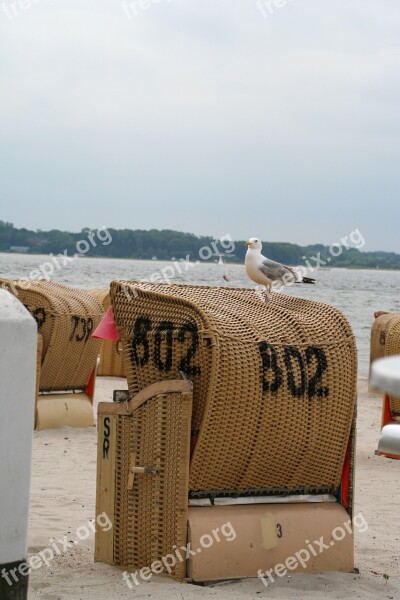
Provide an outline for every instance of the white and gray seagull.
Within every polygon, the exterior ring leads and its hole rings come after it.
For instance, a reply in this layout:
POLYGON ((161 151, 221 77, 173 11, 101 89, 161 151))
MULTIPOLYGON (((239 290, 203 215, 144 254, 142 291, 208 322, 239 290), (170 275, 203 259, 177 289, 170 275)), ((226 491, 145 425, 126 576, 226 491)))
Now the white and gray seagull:
POLYGON ((296 283, 315 284, 315 279, 307 277, 302 277, 292 268, 267 258, 261 254, 262 246, 261 241, 257 238, 250 238, 246 244, 248 248, 245 259, 245 264, 246 272, 249 278, 258 284, 264 285, 266 289, 265 301, 268 302, 271 294, 271 289, 274 284, 285 285, 290 285, 296 283))

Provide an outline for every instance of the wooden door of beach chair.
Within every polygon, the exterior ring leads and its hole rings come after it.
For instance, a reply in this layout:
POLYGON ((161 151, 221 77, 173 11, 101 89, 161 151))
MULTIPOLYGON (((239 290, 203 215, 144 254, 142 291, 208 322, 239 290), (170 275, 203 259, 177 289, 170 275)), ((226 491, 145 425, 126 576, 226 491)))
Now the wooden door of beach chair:
POLYGON ((36 429, 43 429, 68 425, 76 427, 93 425, 93 409, 92 405, 97 357, 100 343, 90 337, 102 317, 103 311, 101 306, 94 297, 81 290, 46 281, 18 281, 2 280, 2 285, 17 296, 36 320, 42 340, 42 349, 39 388, 39 393, 36 404, 36 429))
MULTIPOLYGON (((131 565, 150 565, 156 558, 169 554, 173 545, 184 546, 187 540, 188 495, 192 390, 189 383, 181 380, 170 380, 157 383, 143 390, 127 403, 100 403, 98 409, 98 466, 96 514, 107 513, 114 524, 108 532, 98 531, 95 546, 95 559, 112 564, 131 565)), ((169 574, 181 579, 185 577, 186 569, 185 561, 171 567, 169 574)))

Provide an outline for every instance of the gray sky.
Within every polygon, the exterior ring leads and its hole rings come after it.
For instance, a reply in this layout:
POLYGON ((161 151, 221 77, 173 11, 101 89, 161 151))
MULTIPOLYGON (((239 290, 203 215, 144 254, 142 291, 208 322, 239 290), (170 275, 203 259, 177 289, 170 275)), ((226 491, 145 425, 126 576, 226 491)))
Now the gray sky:
POLYGON ((0 218, 28 228, 79 230, 83 227, 167 228, 217 236, 228 233, 237 239, 258 236, 265 240, 331 244, 358 227, 367 241, 365 250, 400 250, 399 222, 400 154, 399 135, 400 77, 400 0, 260 0, 261 10, 255 0, 127 0, 124 10, 120 0, 0 0, 0 218))

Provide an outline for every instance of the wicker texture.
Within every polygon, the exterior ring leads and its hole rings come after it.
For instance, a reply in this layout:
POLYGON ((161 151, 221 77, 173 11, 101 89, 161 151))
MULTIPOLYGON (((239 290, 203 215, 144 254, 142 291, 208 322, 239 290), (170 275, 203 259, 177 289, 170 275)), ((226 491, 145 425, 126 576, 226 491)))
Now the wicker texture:
MULTIPOLYGON (((117 469, 117 488, 116 503, 118 518, 115 525, 115 558, 117 563, 135 567, 139 565, 147 565, 171 552, 174 545, 181 546, 186 543, 187 501, 190 425, 190 404, 182 402, 181 394, 160 397, 141 408, 133 415, 131 429, 132 450, 139 465, 150 465, 160 471, 158 476, 137 476, 131 493, 126 494, 126 471, 127 457, 122 434, 116 451, 120 450, 122 460, 116 463, 124 467, 122 479, 117 469)), ((185 563, 178 563, 172 574, 177 577, 185 577, 185 563)))
MULTIPOLYGON (((370 348, 370 363, 377 359, 387 355, 387 337, 392 326, 396 324, 396 322, 400 320, 400 313, 385 313, 377 317, 374 322, 371 329, 370 348)), ((397 353, 400 353, 400 340, 396 348, 398 348, 397 353)))
MULTIPOLYGON (((106 340, 102 340, 100 351, 100 361, 97 373, 98 376, 109 376, 125 378, 126 374, 122 353, 120 351, 120 345, 118 341, 106 340)), ((105 289, 92 289, 87 291, 95 297, 102 305, 105 313, 111 305, 109 289, 105 289)))
MULTIPOLYGON (((371 331, 371 340, 370 351, 371 363, 378 358, 400 354, 400 313, 388 313, 382 315, 375 319, 371 331)), ((389 396, 391 413, 400 417, 400 397, 396 396, 389 396)))
POLYGON ((252 290, 159 284, 140 282, 112 282, 111 298, 115 320, 121 335, 129 388, 132 394, 162 379, 176 379, 182 370, 194 385, 190 485, 191 495, 273 494, 303 492, 334 492, 339 485, 352 422, 356 392, 357 357, 354 337, 348 322, 338 310, 322 303, 276 294, 266 306, 252 290))
POLYGON ((43 339, 42 363, 39 391, 77 390, 85 388, 95 367, 100 345, 100 341, 91 338, 91 334, 100 322, 103 314, 102 307, 94 297, 83 290, 71 288, 56 283, 45 281, 12 281, 2 279, 0 283, 20 300, 33 315, 38 324, 38 330, 43 339))
MULTIPOLYGON (((187 538, 188 493, 192 394, 173 392, 158 395, 143 403, 129 416, 112 416, 116 421, 115 492, 115 503, 113 535, 113 563, 136 569, 151 565, 154 561, 172 553, 176 547, 186 546, 187 538), (156 472, 148 474, 136 473, 130 486, 129 481, 129 473, 132 466, 149 467, 156 472)), ((178 579, 185 577, 186 571, 185 561, 178 561, 169 574, 178 579)), ((98 437, 101 445, 101 430, 98 437)), ((100 404, 99 415, 102 409, 100 404)))
MULTIPOLYGON (((114 546, 114 564, 127 564, 132 561, 131 557, 133 553, 133 533, 134 523, 132 523, 133 517, 133 493, 129 493, 128 486, 128 477, 130 466, 130 458, 133 451, 133 419, 128 417, 116 417, 116 442, 115 497, 114 546)), ((147 563, 143 563, 142 566, 147 566, 147 563)))
POLYGON ((109 288, 94 288, 90 289, 85 290, 90 294, 93 295, 96 299, 103 307, 104 311, 106 311, 110 305, 109 290, 109 288))

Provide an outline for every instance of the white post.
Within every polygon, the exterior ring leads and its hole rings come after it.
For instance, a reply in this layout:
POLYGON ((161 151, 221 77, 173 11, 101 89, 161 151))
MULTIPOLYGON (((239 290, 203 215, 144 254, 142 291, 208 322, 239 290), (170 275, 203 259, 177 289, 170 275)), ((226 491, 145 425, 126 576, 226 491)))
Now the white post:
POLYGON ((27 596, 28 580, 28 567, 25 561, 26 556, 31 465, 32 436, 34 417, 37 334, 37 327, 33 318, 17 298, 0 288, 0 483, 0 600, 25 600, 27 596))

